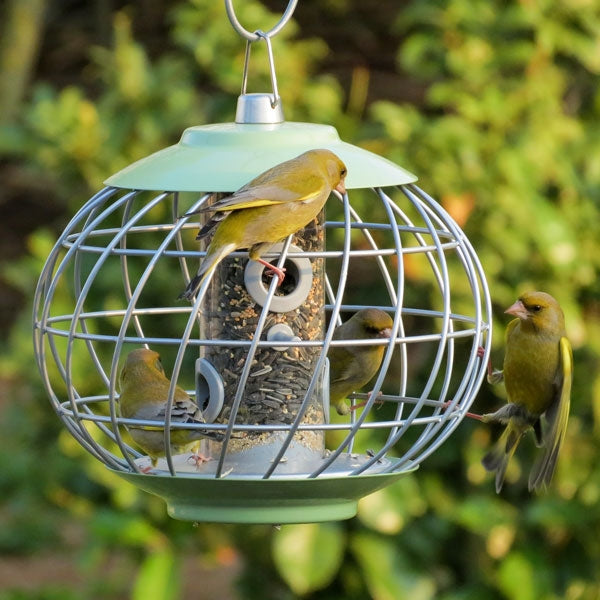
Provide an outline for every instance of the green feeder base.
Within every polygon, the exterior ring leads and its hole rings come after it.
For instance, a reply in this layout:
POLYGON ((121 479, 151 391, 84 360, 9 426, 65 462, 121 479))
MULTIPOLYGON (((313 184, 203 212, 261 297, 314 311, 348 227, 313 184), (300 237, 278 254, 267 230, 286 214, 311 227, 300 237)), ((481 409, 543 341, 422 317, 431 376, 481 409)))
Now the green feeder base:
POLYGON ((139 488, 165 499, 170 517, 186 521, 259 524, 307 523, 348 519, 356 515, 358 500, 392 483, 404 475, 417 470, 417 466, 396 472, 363 474, 354 476, 323 476, 311 479, 274 476, 268 479, 243 477, 230 475, 219 479, 205 475, 176 475, 144 474, 112 471, 139 488))

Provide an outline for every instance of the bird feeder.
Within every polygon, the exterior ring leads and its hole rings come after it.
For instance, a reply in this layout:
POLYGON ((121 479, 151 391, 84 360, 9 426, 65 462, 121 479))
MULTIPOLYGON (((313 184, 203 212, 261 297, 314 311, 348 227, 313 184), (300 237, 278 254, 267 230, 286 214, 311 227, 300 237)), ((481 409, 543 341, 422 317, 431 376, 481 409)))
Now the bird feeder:
POLYGON ((483 380, 489 347, 490 298, 484 275, 471 243, 446 211, 415 183, 417 177, 386 159, 342 141, 332 126, 285 121, 276 83, 271 40, 290 17, 296 3, 291 1, 279 24, 269 32, 247 32, 238 22, 230 2, 225 2, 232 24, 247 41, 243 85, 234 122, 190 127, 177 143, 118 171, 74 216, 54 246, 41 273, 34 300, 34 346, 38 365, 53 407, 75 440, 110 470, 144 490, 165 498, 170 516, 184 520, 257 523, 309 522, 350 518, 356 513, 358 499, 413 471, 450 436, 467 412, 483 380), (242 251, 232 253, 202 285, 192 303, 177 300, 206 251, 194 239, 203 219, 183 215, 241 187, 266 169, 314 148, 326 148, 338 155, 347 166, 346 194, 332 193, 324 214, 264 256, 287 271, 282 285, 263 276, 263 267, 242 251), (171 407, 175 385, 183 387, 201 408, 206 422, 201 429, 221 433, 220 439, 203 442, 202 452, 213 459, 198 465, 169 449, 170 435, 181 423, 163 422, 167 452, 154 469, 128 436, 127 427, 156 426, 157 422, 122 418, 118 410, 119 372, 127 352, 145 346, 160 353, 171 384, 168 402, 171 407), (365 405, 343 418, 329 410, 328 350, 335 344, 385 344, 384 357, 369 394, 354 393, 349 401, 365 405), (385 340, 333 340, 334 328, 358 310, 371 307, 387 311, 393 318, 392 336, 385 340), (251 45, 258 42, 267 44, 273 93, 245 93, 251 45))

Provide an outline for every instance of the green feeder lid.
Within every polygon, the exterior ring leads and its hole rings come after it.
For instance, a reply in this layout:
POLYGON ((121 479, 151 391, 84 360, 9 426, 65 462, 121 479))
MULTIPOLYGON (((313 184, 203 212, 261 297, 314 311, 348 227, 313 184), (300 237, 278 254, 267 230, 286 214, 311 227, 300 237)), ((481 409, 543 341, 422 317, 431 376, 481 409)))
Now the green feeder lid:
POLYGON ((129 189, 192 192, 233 192, 267 169, 311 149, 323 148, 331 150, 343 160, 348 169, 346 189, 395 186, 415 182, 417 177, 392 162, 364 149, 342 141, 334 127, 325 125, 293 122, 275 123, 225 123, 191 127, 185 130, 178 144, 168 147, 132 164, 108 178, 105 185, 129 189))

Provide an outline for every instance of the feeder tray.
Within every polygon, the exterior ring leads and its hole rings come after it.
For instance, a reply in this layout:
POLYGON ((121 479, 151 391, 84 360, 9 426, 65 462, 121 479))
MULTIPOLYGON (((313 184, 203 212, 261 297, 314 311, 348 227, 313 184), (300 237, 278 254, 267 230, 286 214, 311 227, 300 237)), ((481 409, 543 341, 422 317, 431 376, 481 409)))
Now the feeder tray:
POLYGON ((284 523, 346 519, 356 514, 358 499, 412 472, 451 435, 467 412, 483 380, 490 346, 491 302, 482 268, 466 236, 441 206, 415 184, 416 176, 375 154, 341 141, 333 126, 284 122, 275 82, 270 39, 273 32, 248 34, 247 55, 254 40, 268 45, 273 85, 273 94, 245 94, 247 62, 236 122, 187 128, 178 144, 138 161, 108 179, 105 186, 78 211, 55 244, 41 273, 34 299, 34 341, 37 364, 54 409, 78 443, 113 472, 142 489, 164 498, 171 516, 184 520, 255 523, 284 523), (329 220, 322 215, 263 257, 288 268, 281 288, 263 278, 262 266, 248 259, 247 251, 233 252, 201 286, 192 304, 176 301, 206 252, 194 240, 202 218, 183 215, 205 205, 219 194, 231 193, 273 165, 315 148, 326 148, 338 155, 347 166, 346 195, 332 194, 325 207, 329 220), (143 345, 161 353, 171 383, 167 404, 172 407, 175 384, 182 386, 201 408, 206 424, 159 423, 165 430, 166 455, 154 467, 128 436, 128 428, 154 425, 158 422, 121 418, 118 407, 118 375, 126 353, 143 345), (378 308, 393 316, 392 336, 385 340, 345 340, 348 345, 383 344, 384 358, 367 394, 353 393, 349 402, 364 401, 364 407, 343 418, 329 413, 329 353, 335 327, 362 308, 378 308), (202 440, 201 452, 214 459, 199 465, 170 451, 170 434, 180 427, 221 433, 222 441, 202 440), (378 295, 352 287, 352 276, 365 277, 378 295), (426 363, 429 369, 421 381, 413 377, 426 363), (384 401, 385 407, 377 411, 375 400, 384 401), (361 207, 350 204, 355 193, 361 207))
POLYGON ((205 475, 189 472, 189 462, 184 454, 178 457, 177 477, 170 477, 166 465, 158 465, 163 467, 162 474, 155 476, 113 470, 116 474, 140 488, 164 499, 167 504, 167 513, 175 519, 202 522, 282 524, 286 523, 315 522, 348 519, 356 515, 358 500, 392 483, 404 475, 418 469, 402 467, 399 471, 389 471, 394 465, 394 461, 383 459, 378 469, 371 467, 367 473, 349 478, 348 473, 359 465, 360 457, 346 454, 335 465, 336 469, 329 468, 324 475, 315 479, 299 478, 297 474, 273 477, 268 479, 240 477, 233 473, 222 479, 215 479, 213 474, 205 475))

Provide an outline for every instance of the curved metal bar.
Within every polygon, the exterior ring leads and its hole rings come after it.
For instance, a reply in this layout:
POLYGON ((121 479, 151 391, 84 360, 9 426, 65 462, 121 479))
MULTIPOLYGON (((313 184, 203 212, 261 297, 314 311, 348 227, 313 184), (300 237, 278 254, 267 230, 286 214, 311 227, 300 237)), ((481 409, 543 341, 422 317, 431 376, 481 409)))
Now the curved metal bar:
POLYGON ((286 438, 272 463, 265 472, 263 479, 269 479, 288 448, 309 404, 310 400, 319 378, 324 368, 328 349, 331 342, 340 310, 344 290, 347 282, 350 242, 350 206, 347 193, 342 196, 335 189, 332 194, 343 200, 345 222, 344 253, 336 297, 332 310, 331 317, 322 345, 322 350, 315 366, 314 372, 297 415, 286 438))
MULTIPOLYGON (((436 246, 439 259, 439 267, 433 256, 428 251, 426 254, 436 278, 443 299, 444 313, 442 320, 442 329, 434 362, 431 368, 430 374, 421 394, 421 402, 416 404, 407 418, 404 427, 397 431, 395 435, 389 437, 387 441, 379 451, 361 467, 351 473, 357 475, 373 464, 401 439, 422 409, 423 401, 428 398, 440 370, 445 352, 451 325, 449 317, 450 311, 450 286, 448 270, 440 240, 436 234, 428 214, 424 210, 420 202, 408 195, 407 196, 426 224, 436 246)), ((398 206, 386 196, 388 201, 385 206, 399 213, 404 214, 398 206)), ((416 236, 418 240, 422 241, 421 236, 416 236)), ((403 456, 400 462, 406 463, 403 456)), ((370 408, 368 402, 366 408, 370 408)), ((405 220, 409 218, 404 216, 405 220)))
MULTIPOLYGON (((142 233, 168 231, 174 228, 175 223, 169 223, 165 224, 150 224, 130 227, 129 233, 142 233)), ((381 223, 366 221, 360 219, 350 224, 351 229, 374 230, 378 231, 383 230, 389 230, 393 227, 388 223, 381 223)), ((103 236, 114 235, 120 231, 121 227, 107 227, 109 228, 97 229, 89 233, 88 237, 91 238, 103 236)), ((426 227, 421 227, 407 224, 405 225, 397 225, 399 232, 428 234, 431 233, 426 227)), ((184 224, 182 230, 201 228, 201 224, 197 222, 190 222, 189 218, 194 215, 190 214, 188 215, 179 216, 175 221, 179 221, 183 220, 184 224)), ((193 204, 191 206, 188 213, 197 212, 197 208, 202 205, 213 193, 209 193, 204 195, 193 204)), ((327 229, 337 229, 344 228, 345 224, 341 221, 325 221, 324 226, 327 229)), ((446 229, 438 229, 437 232, 439 239, 455 240, 455 237, 446 229)), ((77 239, 79 233, 71 233, 63 238, 64 240, 77 239)), ((351 206, 351 215, 354 217, 357 213, 351 206)), ((182 254, 192 254, 194 251, 187 251, 182 254)), ((302 252, 312 256, 312 252, 307 251, 302 252)), ((114 191, 119 191, 114 188, 108 188, 114 191)), ((91 248, 103 248, 103 246, 91 248)))
POLYGON ((45 360, 45 351, 43 341, 44 333, 38 318, 40 311, 47 314, 47 312, 42 306, 41 302, 43 297, 48 302, 48 287, 52 279, 52 275, 60 253, 63 248, 63 241, 68 238, 72 229, 78 224, 87 213, 95 207, 100 205, 118 191, 117 188, 111 188, 109 187, 102 190, 90 199, 86 205, 79 210, 66 227, 62 234, 56 242, 49 255, 40 275, 34 294, 33 305, 33 341, 36 360, 41 373, 46 373, 45 360))
MULTIPOLYGON (((451 335, 454 330, 454 322, 451 318, 448 322, 448 334, 446 346, 446 363, 445 374, 442 383, 442 388, 439 393, 440 402, 444 402, 450 385, 454 362, 454 337, 451 335)), ((427 222, 428 229, 433 228, 433 220, 438 224, 439 229, 435 228, 435 232, 441 231, 448 231, 447 220, 443 221, 438 218, 436 214, 429 210, 427 204, 420 199, 416 197, 409 195, 409 192, 403 190, 406 195, 421 214, 424 220, 426 215, 421 212, 422 209, 432 220, 427 222)), ((413 447, 419 445, 422 440, 426 440, 431 437, 430 433, 431 429, 425 428, 418 439, 413 443, 413 447)), ((439 272, 434 269, 440 290, 443 298, 450 297, 451 294, 449 289, 444 291, 443 286, 440 281, 439 272)), ((445 259, 443 255, 438 254, 439 262, 445 264, 445 259)), ((457 249, 459 241, 455 231, 452 231, 452 237, 457 241, 457 249)), ((433 268, 433 258, 428 253, 428 257, 433 268)), ((422 236, 418 236, 419 242, 424 243, 422 236)), ((444 346, 440 345, 437 350, 441 350, 444 346)), ((433 381, 437 380, 437 374, 436 372, 433 381)), ((448 299, 448 311, 450 310, 449 301, 448 299)), ((411 453, 407 453, 409 458, 411 453)))
MULTIPOLYGON (((464 234, 440 205, 430 196, 417 187, 411 184, 410 189, 423 199, 429 203, 429 210, 432 217, 439 222, 440 215, 445 218, 448 226, 461 241, 461 246, 456 250, 465 270, 475 302, 475 317, 473 321, 477 326, 473 334, 473 342, 464 376, 452 402, 445 410, 452 410, 458 404, 462 405, 458 411, 462 418, 458 421, 454 419, 443 420, 436 424, 427 439, 417 440, 406 454, 407 459, 413 457, 413 461, 420 462, 426 458, 442 444, 458 425, 465 413, 470 407, 485 376, 487 362, 491 346, 491 329, 489 325, 491 318, 491 299, 481 264, 470 243, 464 234), (481 359, 477 353, 484 333, 487 333, 487 342, 484 355, 481 359), (485 301, 485 310, 488 321, 483 321, 481 301, 485 301), (420 454, 416 455, 424 446, 428 446, 420 454), (444 425, 443 431, 437 432, 444 425)), ((438 407, 433 413, 438 414, 443 408, 438 407)))
MULTIPOLYGON (((191 280, 187 263, 185 259, 186 253, 184 254, 181 231, 190 227, 186 219, 176 235, 175 240, 176 247, 179 254, 178 258, 183 276, 185 285, 187 286, 191 280)), ((180 219, 178 208, 179 204, 179 192, 175 192, 173 196, 172 215, 174 223, 180 219)), ((212 193, 206 193, 199 198, 192 206, 191 210, 195 211, 200 207, 204 205, 212 195, 212 193)), ((198 257, 198 252, 194 253, 194 257, 198 257)), ((164 255, 168 256, 170 253, 166 251, 164 255)))
MULTIPOLYGON (((396 311, 394 315, 392 330, 392 334, 387 344, 387 349, 384 356, 374 385, 362 413, 353 423, 352 429, 348 433, 346 437, 330 455, 328 459, 318 468, 311 473, 309 477, 316 477, 326 469, 343 451, 346 447, 350 447, 357 433, 366 420, 382 386, 388 369, 395 346, 395 340, 402 321, 401 316, 401 311, 396 311)), ((400 284, 404 283, 402 277, 398 277, 397 290, 394 296, 395 301, 399 302, 401 307, 403 300, 403 288, 400 284)), ((401 248, 401 243, 397 229, 393 226, 391 228, 395 235, 395 249, 401 248)), ((395 219, 393 213, 384 201, 384 203, 390 224, 395 224, 395 219)), ((378 453, 377 459, 372 459, 366 463, 372 464, 386 453, 384 451, 378 453)), ((359 469, 358 472, 362 472, 365 469, 359 469)), ((399 264, 401 261, 401 256, 399 256, 399 264)), ((374 340, 366 340, 372 343, 374 340)), ((380 195, 381 200, 385 197, 380 195)))
MULTIPOLYGON (((80 296, 82 284, 83 253, 77 251, 73 263, 74 295, 76 297, 80 296)), ((105 372, 100 360, 93 346, 92 340, 86 338, 86 344, 89 353, 95 366, 97 371, 105 384, 108 385, 108 377, 105 372)), ((99 207, 93 207, 90 211, 86 220, 86 226, 95 216, 99 207)), ((87 325, 84 319, 80 322, 81 326, 81 330, 84 334, 88 334, 87 325)))
MULTIPOLYGON (((348 254, 353 258, 378 256, 383 257, 397 255, 397 250, 388 248, 380 248, 368 250, 353 250, 348 254)), ((342 258, 342 250, 330 250, 328 251, 312 251, 294 252, 295 257, 300 258, 342 258)), ((129 256, 152 257, 153 251, 145 249, 126 248, 128 249, 115 248, 113 254, 117 256, 129 256)), ((186 251, 170 250, 164 253, 164 257, 185 258, 196 258, 205 256, 205 251, 191 250, 186 251)), ((437 249, 434 245, 420 247, 403 247, 402 254, 419 254, 426 251, 433 252, 437 249)), ((84 245, 79 248, 81 252, 100 254, 104 251, 104 246, 92 246, 84 245)), ((227 255, 232 258, 248 258, 248 251, 235 251, 227 255)), ((458 246, 458 242, 448 242, 440 244, 444 250, 455 250, 458 246)), ((266 259, 279 257, 279 252, 266 252, 261 256, 266 259)), ((65 244, 66 249, 72 246, 72 242, 65 244)))
MULTIPOLYGON (((246 386, 252 365, 269 312, 269 308, 278 285, 278 280, 274 276, 269 286, 265 301, 259 317, 253 337, 248 350, 243 368, 239 378, 235 396, 232 405, 227 428, 223 445, 216 470, 215 477, 221 477, 227 450, 227 446, 232 434, 238 412, 246 386)), ((284 243, 278 263, 277 267, 281 269, 285 263, 293 235, 288 236, 284 243)), ((283 453, 272 460, 272 469, 276 468, 283 453)), ((302 406, 298 414, 302 414, 302 406)))
MULTIPOLYGON (((254 433, 290 431, 292 424, 264 424, 260 425, 246 424, 236 424, 236 432, 249 432, 254 433)), ((353 425, 348 423, 322 424, 301 423, 295 431, 344 431, 353 429, 353 425)), ((196 430, 225 432, 228 426, 227 424, 192 424, 176 422, 171 424, 172 429, 196 430)), ((118 421, 120 425, 127 426, 157 428, 162 429, 163 423, 151 420, 127 418, 119 417, 118 421)), ((373 421, 364 423, 360 428, 374 430, 385 429, 391 426, 397 427, 406 425, 405 420, 373 421)), ((84 419, 95 424, 111 423, 110 416, 90 412, 84 419)), ((415 425, 425 425, 439 422, 443 418, 437 414, 424 417, 419 417, 413 421, 415 425)), ((58 411, 61 415, 71 417, 73 412, 67 409, 58 411)), ((461 416, 459 412, 454 412, 451 418, 456 419, 461 416)), ((438 401, 429 400, 430 405, 439 405, 438 401)), ((398 400, 404 402, 408 400, 403 398, 398 400)), ((412 399, 416 403, 421 399, 412 399)), ((145 455, 135 452, 140 457, 145 455)), ((63 404, 68 405, 68 401, 63 404)))
MULTIPOLYGON (((76 422, 80 429, 80 433, 89 445, 94 446, 101 455, 104 449, 97 443, 79 420, 75 403, 76 390, 73 384, 71 373, 73 342, 76 338, 75 331, 78 319, 76 311, 81 311, 87 292, 85 284, 82 289, 82 295, 78 297, 76 306, 67 338, 67 346, 65 356, 65 362, 63 366, 58 350, 52 340, 49 338, 50 347, 56 364, 66 385, 67 396, 74 407, 76 422)), ((47 321, 52 299, 55 293, 61 278, 77 251, 77 244, 68 249, 61 263, 55 272, 48 289, 42 322, 47 321)), ((85 239, 88 232, 114 212, 136 192, 130 192, 117 200, 106 208, 95 218, 84 227, 80 234, 80 239, 85 239)), ((99 260, 91 271, 98 272, 104 261, 99 260)), ((120 468, 121 464, 115 463, 114 468, 120 468)))
MULTIPOLYGON (((152 257, 141 276, 135 289, 130 295, 127 308, 117 338, 111 366, 111 376, 109 390, 111 397, 115 398, 116 378, 118 367, 118 363, 125 337, 125 333, 132 318, 136 323, 137 317, 134 313, 135 306, 150 276, 165 250, 175 239, 184 223, 180 221, 170 230, 154 252, 152 257)), ((164 428, 165 438, 165 454, 170 469, 172 469, 172 463, 170 439, 170 426, 171 414, 178 372, 172 378, 168 393, 164 428)), ((130 222, 135 222, 150 211, 167 197, 169 193, 163 193, 152 200, 130 219, 130 222)), ((115 236, 119 243, 127 236, 128 227, 125 223, 120 236, 115 236)), ((116 416, 114 402, 110 402, 111 418, 116 424, 116 416)), ((118 433, 118 427, 116 427, 118 439, 117 443, 122 449, 122 442, 118 433)), ((125 458, 130 460, 126 453, 125 458)), ((139 470, 136 464, 135 469, 139 470)), ((174 475, 174 468, 171 473, 174 475)))
MULTIPOLYGON (((190 340, 187 345, 194 346, 233 347, 249 347, 253 342, 246 340, 224 340, 200 338, 194 340, 190 340)), ((318 347, 322 346, 322 341, 309 340, 271 341, 261 340, 256 344, 260 347, 318 347)), ((182 342, 180 338, 145 337, 125 336, 123 339, 124 343, 139 344, 147 344, 178 345, 182 342)), ((443 337, 441 333, 415 335, 407 337, 396 337, 393 341, 397 344, 412 344, 430 342, 437 342, 443 337)), ((89 340, 104 342, 116 342, 117 336, 105 334, 74 334, 72 339, 89 340)), ((454 339, 469 337, 473 337, 475 330, 470 329, 447 332, 446 337, 454 339)), ((386 340, 357 340, 351 341, 355 345, 385 345, 390 343, 386 340)), ((69 338, 69 331, 46 327, 44 331, 57 337, 69 338)), ((347 345, 345 340, 332 340, 329 346, 347 345)))
MULTIPOLYGON (((77 337, 75 331, 80 319, 80 315, 83 310, 83 305, 94 281, 107 258, 118 244, 127 231, 127 223, 106 247, 104 252, 92 268, 78 296, 69 333, 66 352, 65 363, 67 393, 71 397, 73 388, 71 373, 73 346, 73 342, 77 337)), ((135 469, 137 468, 131 459, 119 434, 116 420, 115 403, 116 394, 115 389, 116 368, 113 363, 109 384, 109 390, 112 400, 109 404, 112 420, 115 427, 114 433, 116 442, 130 466, 135 469)), ((123 204, 129 202, 138 192, 132 191, 107 208, 99 217, 90 223, 90 231, 99 219, 104 219, 123 204)), ((157 197, 132 217, 131 221, 135 223, 164 198, 166 193, 157 197)), ((84 229, 81 234, 81 239, 85 239, 87 233, 84 229)), ((77 250, 76 244, 68 251, 77 250)))
MULTIPOLYGON (((389 310, 395 313, 402 310, 402 302, 398 302, 394 285, 384 260, 382 253, 370 232, 371 228, 361 218, 356 210, 350 205, 350 213, 355 222, 350 223, 350 229, 358 229, 362 231, 364 236, 374 253, 366 256, 375 256, 392 304, 389 310)), ((406 347, 401 344, 401 378, 400 393, 405 393, 407 380, 407 373, 406 364, 407 360, 406 347)), ((403 227, 389 223, 379 223, 372 229, 395 231, 400 231, 403 227)), ((393 233, 399 239, 394 249, 386 249, 386 255, 391 251, 390 257, 396 255, 401 251, 400 237, 393 233)), ((403 261, 398 257, 399 280, 403 283, 404 269, 403 261)), ((399 334, 405 336, 403 321, 400 320, 399 334)), ((356 422, 356 413, 352 410, 351 415, 352 424, 356 422)), ((348 447, 348 451, 352 452, 354 441, 353 437, 348 447)), ((365 306, 354 307, 353 312, 369 307, 365 306)), ((344 225, 344 222, 328 222, 334 225, 344 225)), ((331 290, 329 297, 334 297, 330 285, 327 291, 331 290)), ((357 256, 351 249, 350 256, 357 256)), ((342 324, 338 316, 338 325, 342 324)), ((391 345, 397 342, 390 340, 391 345)), ((348 310, 345 306, 341 310, 348 310)), ((330 283, 327 278, 326 284, 330 283)), ((379 196, 378 192, 374 190, 379 196)))
MULTIPOLYGON (((53 247, 43 268, 35 291, 33 305, 33 342, 35 359, 45 387, 55 411, 59 412, 60 401, 55 393, 47 371, 46 362, 46 348, 44 342, 45 335, 60 373, 64 377, 64 369, 52 337, 41 323, 48 320, 48 313, 44 307, 40 322, 37 318, 40 312, 40 305, 43 295, 48 299, 50 292, 50 285, 52 281, 52 275, 60 253, 63 249, 63 242, 70 233, 86 215, 95 211, 106 201, 117 192, 117 188, 108 187, 101 190, 82 207, 71 220, 53 247)), ((99 447, 88 442, 87 436, 83 436, 79 430, 78 425, 69 420, 66 425, 71 434, 77 439, 86 450, 106 464, 105 458, 99 451, 99 447)))
MULTIPOLYGON (((225 0, 225 6, 228 17, 235 31, 242 37, 250 42, 254 42, 258 40, 260 36, 256 33, 253 33, 245 29, 238 20, 233 5, 233 0, 225 0)), ((264 35, 272 37, 278 34, 280 30, 284 27, 291 17, 296 7, 298 0, 290 0, 281 18, 277 24, 267 32, 264 35)))

